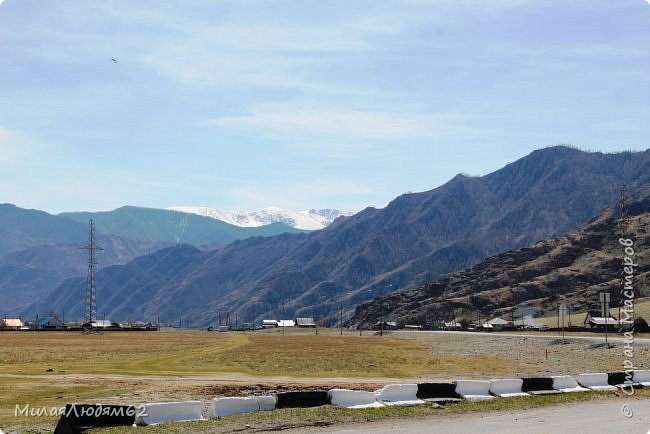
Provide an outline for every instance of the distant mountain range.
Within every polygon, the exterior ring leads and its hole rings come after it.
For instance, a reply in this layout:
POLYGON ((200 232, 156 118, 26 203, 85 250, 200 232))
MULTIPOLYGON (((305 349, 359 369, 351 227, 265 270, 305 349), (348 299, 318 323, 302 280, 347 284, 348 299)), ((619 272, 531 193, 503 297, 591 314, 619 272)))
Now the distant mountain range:
POLYGON ((0 204, 0 255, 9 252, 44 245, 73 244, 80 244, 87 236, 88 232, 87 227, 77 222, 55 216, 42 211, 22 209, 10 204, 0 204))
MULTIPOLYGON (((0 255, 0 314, 13 314, 23 311, 50 290, 57 287, 67 278, 77 277, 86 275, 88 266, 87 251, 79 249, 88 241, 81 241, 75 244, 61 244, 36 246, 0 255)), ((99 235, 96 242, 104 249, 97 253, 98 266, 100 269, 111 265, 128 263, 135 257, 152 253, 168 245, 167 243, 135 241, 122 238, 112 235, 99 235)), ((81 232, 87 233, 87 227, 80 225, 81 232)))
POLYGON ((625 246, 620 243, 620 238, 632 240, 633 262, 638 265, 633 268, 632 288, 636 299, 650 295, 647 284, 650 273, 650 264, 647 260, 650 250, 650 185, 646 185, 630 201, 626 214, 628 218, 625 223, 621 222, 622 211, 619 206, 609 208, 577 230, 561 237, 537 242, 520 249, 512 250, 489 258, 465 270, 415 289, 402 291, 359 304, 349 324, 356 326, 368 327, 377 323, 382 318, 402 324, 434 325, 440 321, 450 321, 463 316, 474 320, 496 316, 526 320, 556 311, 560 303, 570 306, 573 311, 600 311, 599 292, 610 292, 612 312, 622 305, 621 294, 621 279, 624 268, 625 246))
POLYGON ((135 240, 148 241, 159 241, 176 244, 185 243, 201 247, 211 248, 225 245, 236 240, 256 236, 271 236, 287 232, 295 233, 300 231, 284 223, 278 222, 256 227, 243 227, 230 224, 214 218, 170 210, 129 206, 125 206, 115 210, 106 212, 82 212, 62 213, 58 215, 78 222, 87 222, 92 218, 95 222, 98 233, 112 234, 135 240))
POLYGON ((280 222, 257 228, 242 228, 209 218, 172 211, 127 206, 108 212, 86 213, 67 213, 52 215, 42 211, 22 209, 10 204, 0 204, 0 314, 21 312, 26 306, 58 286, 67 278, 85 276, 87 267, 86 252, 79 249, 88 240, 88 220, 95 219, 98 243, 104 248, 97 256, 100 268, 117 264, 124 264, 138 256, 151 253, 161 248, 181 243, 190 243, 205 249, 215 248, 243 238, 261 236, 270 236, 288 232, 293 233, 301 232, 280 222))
MULTIPOLYGON (((633 192, 650 181, 650 151, 609 154, 583 152, 569 147, 559 146, 539 150, 490 174, 480 177, 457 176, 434 190, 400 196, 383 209, 368 208, 350 217, 337 220, 321 231, 239 240, 207 253, 190 246, 176 246, 136 259, 125 265, 106 268, 97 274, 99 310, 114 319, 133 318, 175 321, 182 314, 198 326, 213 323, 219 312, 229 312, 247 320, 299 316, 334 317, 340 308, 350 311, 360 302, 403 289, 419 287, 455 271, 463 269, 497 253, 563 234, 575 228, 618 200, 620 187, 624 184, 633 192)), ((81 316, 85 279, 69 279, 26 312, 65 308, 67 312, 81 316)))
POLYGON ((339 217, 344 216, 350 216, 354 213, 340 211, 335 209, 312 209, 305 211, 296 212, 274 207, 265 208, 259 211, 248 212, 244 211, 236 211, 232 212, 224 211, 220 211, 216 209, 203 207, 175 206, 166 209, 170 210, 213 218, 240 227, 260 227, 275 223, 283 223, 296 229, 305 230, 319 230, 326 227, 339 217))

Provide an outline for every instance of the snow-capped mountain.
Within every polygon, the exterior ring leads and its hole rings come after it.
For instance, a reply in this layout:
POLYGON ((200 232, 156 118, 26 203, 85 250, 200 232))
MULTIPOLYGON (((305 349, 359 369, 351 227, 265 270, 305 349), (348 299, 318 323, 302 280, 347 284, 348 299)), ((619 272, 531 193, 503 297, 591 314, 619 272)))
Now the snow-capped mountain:
POLYGON ((206 207, 174 206, 165 209, 186 213, 195 214, 220 220, 230 224, 242 227, 257 227, 279 222, 301 230, 317 230, 322 229, 330 224, 337 218, 341 216, 349 216, 354 214, 333 209, 323 209, 319 210, 313 209, 297 212, 274 207, 265 208, 259 211, 248 212, 244 211, 238 211, 228 212, 206 207))

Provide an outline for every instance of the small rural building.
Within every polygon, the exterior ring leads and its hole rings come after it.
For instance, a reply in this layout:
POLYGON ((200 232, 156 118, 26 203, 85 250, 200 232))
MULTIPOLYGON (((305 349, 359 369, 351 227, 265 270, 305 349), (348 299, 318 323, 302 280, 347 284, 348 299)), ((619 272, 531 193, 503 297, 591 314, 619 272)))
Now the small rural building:
POLYGON ((124 323, 120 323, 118 326, 121 328, 142 329, 148 328, 152 326, 152 324, 150 323, 145 323, 144 321, 138 320, 133 320, 131 319, 124 323))
MULTIPOLYGON (((394 321, 384 321, 383 324, 383 329, 386 330, 396 330, 397 328, 397 323, 394 321)), ((375 329, 378 329, 376 330, 382 329, 382 322, 380 321, 375 324, 375 329)))
POLYGON ((585 328, 596 329, 600 330, 600 329, 604 330, 606 323, 609 329, 610 326, 612 329, 619 326, 619 321, 611 315, 608 317, 603 317, 600 312, 594 311, 589 311, 587 314, 583 324, 585 328))
POLYGON ((494 328, 490 323, 486 322, 484 323, 477 328, 486 331, 493 331, 494 329, 494 328))
POLYGON ((455 321, 446 321, 444 322, 443 323, 443 328, 446 330, 458 330, 462 329, 462 325, 459 322, 455 321))
POLYGON ((62 321, 55 317, 49 316, 45 316, 47 317, 42 317, 37 319, 34 324, 36 329, 61 329, 65 328, 65 324, 62 321))
POLYGON ((23 323, 21 319, 17 319, 3 318, 5 319, 0 319, 0 328, 15 330, 21 330, 26 328, 24 323, 23 323))
POLYGON ((294 320, 278 320, 277 323, 278 327, 294 327, 295 325, 295 324, 294 320))
POLYGON ((91 326, 95 328, 109 328, 114 326, 112 322, 109 320, 96 320, 91 323, 91 326))
POLYGON ((276 320, 262 320, 262 327, 265 328, 273 328, 278 327, 278 321, 276 320))
POLYGON ((315 328, 316 326, 315 320, 312 318, 296 318, 295 322, 298 328, 315 328))
POLYGON ((423 329, 423 326, 419 325, 410 324, 406 324, 405 326, 404 324, 404 329, 408 330, 412 330, 419 331, 423 329))
MULTIPOLYGON (((499 317, 497 317, 487 321, 488 325, 492 326, 491 330, 497 331, 502 330, 514 330, 515 328, 514 324, 512 321, 508 321, 503 319, 499 317)), ((484 324, 484 328, 486 328, 485 326, 484 324)))

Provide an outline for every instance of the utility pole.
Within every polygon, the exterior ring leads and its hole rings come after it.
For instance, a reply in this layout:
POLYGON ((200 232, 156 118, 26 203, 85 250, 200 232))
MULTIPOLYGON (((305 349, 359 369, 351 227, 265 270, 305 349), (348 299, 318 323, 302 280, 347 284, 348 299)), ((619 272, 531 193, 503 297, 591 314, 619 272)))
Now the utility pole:
POLYGON ((381 315, 380 332, 380 336, 383 336, 384 326, 384 310, 383 303, 379 306, 381 306, 381 315))
POLYGON ((339 318, 340 332, 341 337, 343 334, 343 330, 342 313, 342 302, 340 302, 339 318))
POLYGON ((568 309, 566 305, 563 303, 558 307, 558 312, 562 319, 562 335, 563 343, 566 343, 565 339, 565 335, 564 322, 568 309))
POLYGON ((610 292, 600 292, 601 312, 605 320, 605 343, 609 349, 608 338, 608 325, 610 313, 609 315, 610 292))

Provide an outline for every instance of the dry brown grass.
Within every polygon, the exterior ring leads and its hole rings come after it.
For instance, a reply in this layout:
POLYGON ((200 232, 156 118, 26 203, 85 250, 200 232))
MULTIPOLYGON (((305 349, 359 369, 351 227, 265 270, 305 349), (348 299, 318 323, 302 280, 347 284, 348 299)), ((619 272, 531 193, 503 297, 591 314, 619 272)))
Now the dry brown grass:
MULTIPOLYGON (((350 332, 341 337, 336 330, 309 331, 293 329, 282 335, 280 330, 249 333, 213 333, 194 331, 115 333, 89 336, 78 333, 0 333, 0 346, 5 350, 0 357, 0 426, 23 423, 12 416, 17 404, 40 406, 63 405, 67 402, 97 402, 131 404, 164 400, 209 399, 216 395, 259 390, 331 386, 357 388, 391 382, 443 379, 504 377, 612 370, 620 370, 623 359, 620 348, 603 348, 586 341, 575 341, 562 345, 545 340, 522 337, 423 333, 397 333, 386 336, 363 336, 350 332)), ((650 352, 648 346, 638 346, 636 361, 650 360, 650 352)))
POLYGON ((455 367, 464 371, 476 369, 486 370, 501 365, 505 371, 508 364, 505 360, 497 360, 492 357, 470 358, 448 354, 441 354, 434 349, 413 340, 390 337, 326 336, 283 336, 258 334, 250 337, 246 345, 215 355, 214 361, 221 369, 261 375, 282 375, 318 377, 332 376, 359 377, 390 377, 395 378, 421 376, 455 367))
POLYGON ((91 336, 74 333, 0 333, 0 345, 11 350, 3 355, 0 373, 25 375, 44 374, 50 368, 56 374, 185 375, 214 374, 228 372, 242 373, 259 376, 286 375, 296 377, 411 377, 440 372, 509 370, 508 359, 487 355, 481 358, 439 353, 436 349, 413 340, 384 336, 358 336, 348 333, 342 337, 330 331, 317 335, 299 330, 292 330, 283 336, 277 331, 244 333, 212 333, 192 331, 128 333, 109 333, 91 336))

